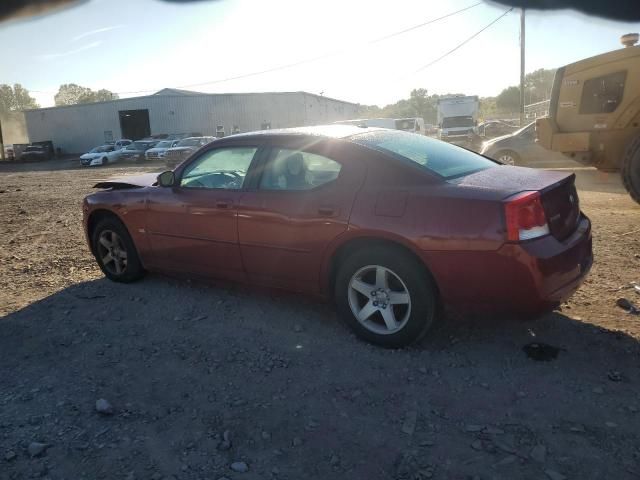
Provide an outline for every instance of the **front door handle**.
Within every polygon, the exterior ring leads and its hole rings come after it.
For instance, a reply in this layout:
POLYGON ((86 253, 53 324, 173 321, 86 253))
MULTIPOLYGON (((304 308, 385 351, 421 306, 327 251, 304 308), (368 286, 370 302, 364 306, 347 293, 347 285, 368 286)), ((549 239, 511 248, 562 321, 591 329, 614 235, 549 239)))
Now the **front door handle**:
POLYGON ((232 201, 228 200, 217 200, 216 203, 216 207, 219 208, 224 209, 228 208, 232 205, 232 201))
POLYGON ((335 209, 332 207, 327 206, 325 207, 321 207, 318 209, 318 213, 322 216, 331 216, 335 214, 335 209))

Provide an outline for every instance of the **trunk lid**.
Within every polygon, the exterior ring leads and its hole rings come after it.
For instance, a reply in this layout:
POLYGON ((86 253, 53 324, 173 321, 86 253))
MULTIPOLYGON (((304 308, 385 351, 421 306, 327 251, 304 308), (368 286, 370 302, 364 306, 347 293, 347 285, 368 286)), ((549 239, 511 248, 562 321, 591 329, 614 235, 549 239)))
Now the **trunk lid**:
POLYGON ((580 214, 579 201, 575 185, 575 174, 572 172, 534 169, 521 167, 505 166, 500 166, 477 172, 452 181, 461 187, 481 190, 486 193, 491 190, 494 198, 503 200, 511 196, 524 191, 539 191, 549 227, 550 232, 557 240, 563 240, 573 233, 578 225, 580 214))

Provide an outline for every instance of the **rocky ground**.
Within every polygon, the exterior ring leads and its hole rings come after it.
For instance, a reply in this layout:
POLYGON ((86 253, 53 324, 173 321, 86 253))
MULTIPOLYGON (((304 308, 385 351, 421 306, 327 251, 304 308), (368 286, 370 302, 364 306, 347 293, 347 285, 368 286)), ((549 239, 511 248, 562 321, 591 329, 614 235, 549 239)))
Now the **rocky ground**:
POLYGON ((640 282, 640 208, 625 195, 614 175, 607 179, 588 169, 577 172, 583 210, 593 219, 596 261, 588 281, 562 309, 537 320, 478 318, 449 319, 418 346, 392 352, 357 341, 338 321, 331 306, 288 295, 186 282, 153 275, 131 286, 104 281, 85 245, 81 228, 80 201, 96 180, 120 173, 155 169, 122 166, 85 170, 50 165, 0 166, 0 289, 0 478, 97 479, 412 479, 628 479, 640 477, 640 316, 629 315, 615 305, 621 296, 640 304, 632 282, 640 282), (537 362, 526 355, 522 346, 535 341, 559 347, 556 358, 537 362))

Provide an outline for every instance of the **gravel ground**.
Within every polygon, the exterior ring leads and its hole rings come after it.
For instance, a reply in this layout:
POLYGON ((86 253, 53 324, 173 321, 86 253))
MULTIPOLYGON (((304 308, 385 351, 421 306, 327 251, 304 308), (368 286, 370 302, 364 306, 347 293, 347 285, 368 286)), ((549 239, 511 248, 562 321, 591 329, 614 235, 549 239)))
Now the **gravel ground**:
POLYGON ((421 479, 623 479, 640 478, 640 316, 628 315, 614 304, 622 296, 640 304, 631 282, 640 280, 640 208, 625 195, 614 174, 607 179, 586 168, 577 173, 583 209, 593 220, 596 261, 588 281, 563 308, 537 320, 478 318, 450 318, 418 346, 392 352, 357 341, 337 319, 331 307, 291 295, 183 281, 152 275, 133 285, 115 284, 103 279, 83 241, 80 202, 95 180, 154 167, 117 166, 85 170, 50 164, 0 167, 0 212, 3 218, 0 257, 0 478, 99 479, 421 479), (536 341, 560 347, 556 360, 534 361, 523 352, 523 345, 536 341))

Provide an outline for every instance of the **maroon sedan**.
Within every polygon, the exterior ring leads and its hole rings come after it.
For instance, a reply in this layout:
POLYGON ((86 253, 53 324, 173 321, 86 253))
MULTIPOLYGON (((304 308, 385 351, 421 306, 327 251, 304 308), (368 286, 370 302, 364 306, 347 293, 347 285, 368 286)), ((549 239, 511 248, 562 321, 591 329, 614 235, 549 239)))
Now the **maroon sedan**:
POLYGON ((536 314, 555 307, 577 289, 592 264, 591 222, 580 212, 573 174, 502 165, 470 151, 423 136, 393 130, 335 126, 266 131, 230 136, 203 146, 173 171, 102 182, 95 187, 106 189, 86 197, 83 207, 86 236, 103 274, 115 281, 130 282, 141 278, 145 270, 185 273, 196 276, 213 277, 334 298, 341 317, 361 338, 395 348, 417 340, 429 330, 441 305, 462 311, 536 314))

